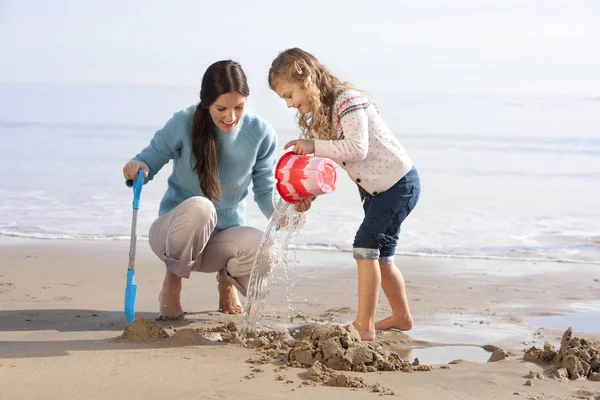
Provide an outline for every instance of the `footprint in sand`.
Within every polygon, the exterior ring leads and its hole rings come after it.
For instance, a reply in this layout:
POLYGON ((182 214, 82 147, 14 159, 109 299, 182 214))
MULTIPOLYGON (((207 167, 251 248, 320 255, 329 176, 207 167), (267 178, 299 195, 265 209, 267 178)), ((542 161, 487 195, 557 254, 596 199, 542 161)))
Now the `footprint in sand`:
POLYGON ((74 299, 73 298, 64 296, 60 296, 62 297, 58 297, 54 298, 54 301, 61 302, 70 302, 74 299))
POLYGON ((339 307, 337 308, 333 308, 326 311, 330 312, 345 313, 352 313, 352 309, 348 307, 339 307))
POLYGON ((578 390, 576 393, 578 399, 593 400, 600 400, 600 392, 593 392, 585 390, 578 390))
POLYGON ((15 286, 13 283, 7 282, 0 282, 0 293, 6 292, 10 290, 15 288, 15 286))

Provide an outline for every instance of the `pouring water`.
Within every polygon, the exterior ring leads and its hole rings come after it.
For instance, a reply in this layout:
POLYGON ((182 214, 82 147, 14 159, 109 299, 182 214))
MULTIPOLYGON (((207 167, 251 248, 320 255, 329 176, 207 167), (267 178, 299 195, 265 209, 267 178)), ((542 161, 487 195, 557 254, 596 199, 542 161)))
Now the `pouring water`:
POLYGON ((335 190, 336 176, 336 165, 330 160, 317 157, 301 156, 286 152, 280 159, 277 165, 275 176, 277 181, 275 187, 282 198, 273 204, 275 210, 271 216, 262 238, 251 273, 247 291, 247 300, 243 315, 242 332, 245 336, 252 336, 256 331, 260 314, 270 290, 271 273, 275 267, 283 266, 287 271, 288 259, 288 246, 294 237, 302 227, 305 220, 303 214, 295 211, 295 205, 303 199, 329 193, 335 190))

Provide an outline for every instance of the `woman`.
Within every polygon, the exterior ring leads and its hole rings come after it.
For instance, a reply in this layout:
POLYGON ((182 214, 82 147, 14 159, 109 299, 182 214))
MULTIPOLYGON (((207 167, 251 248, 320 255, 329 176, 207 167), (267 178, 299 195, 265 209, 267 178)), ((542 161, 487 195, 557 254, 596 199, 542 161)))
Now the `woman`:
POLYGON ((160 204, 159 217, 150 227, 149 240, 152 251, 166 263, 166 273, 160 297, 160 319, 182 319, 184 314, 180 301, 182 278, 189 278, 191 271, 217 273, 219 296, 219 310, 226 313, 241 314, 243 310, 236 292, 235 287, 245 296, 251 270, 263 233, 257 229, 245 226, 245 202, 249 185, 253 185, 254 199, 267 219, 273 211, 272 197, 277 142, 274 130, 267 122, 245 110, 249 90, 245 74, 237 62, 226 60, 213 63, 203 75, 199 104, 175 113, 162 129, 156 132, 150 144, 124 166, 123 172, 130 185, 140 169, 145 171, 145 183, 152 179, 169 160, 173 160, 173 171, 168 180, 168 188, 160 204))

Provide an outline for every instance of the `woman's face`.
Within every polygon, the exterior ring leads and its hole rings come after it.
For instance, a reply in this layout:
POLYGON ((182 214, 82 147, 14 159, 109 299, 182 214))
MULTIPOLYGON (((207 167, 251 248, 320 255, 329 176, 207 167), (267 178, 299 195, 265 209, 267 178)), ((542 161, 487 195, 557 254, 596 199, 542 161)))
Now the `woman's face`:
POLYGON ((221 95, 216 99, 214 103, 209 106, 209 112, 213 121, 218 128, 224 132, 232 132, 240 121, 245 111, 246 97, 237 92, 230 92, 221 95))

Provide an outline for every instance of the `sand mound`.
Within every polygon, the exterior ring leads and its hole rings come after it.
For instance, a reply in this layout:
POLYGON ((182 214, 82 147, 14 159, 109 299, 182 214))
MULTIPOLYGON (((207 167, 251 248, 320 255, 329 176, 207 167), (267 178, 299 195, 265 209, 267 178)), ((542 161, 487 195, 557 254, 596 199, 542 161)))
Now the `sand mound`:
POLYGON ((126 327, 121 337, 124 339, 139 341, 148 341, 169 338, 168 334, 162 327, 152 320, 147 318, 138 318, 126 327))
POLYGON ((255 338, 245 338, 244 342, 246 346, 256 347, 259 356, 248 359, 247 362, 255 364, 265 364, 270 363, 277 357, 285 358, 293 345, 296 343, 295 339, 286 331, 266 331, 258 333, 255 338))
POLYGON ((291 349, 287 355, 287 362, 293 366, 312 367, 317 362, 333 370, 366 372, 385 371, 402 371, 407 372, 432 370, 432 366, 420 365, 412 365, 394 353, 386 354, 380 346, 362 341, 359 334, 352 325, 345 327, 326 324, 314 328, 309 339, 294 342, 291 349))
POLYGON ((593 381, 600 381, 600 342, 592 341, 584 338, 580 338, 572 336, 572 329, 568 328, 564 333, 562 337, 560 349, 557 351, 553 346, 546 342, 543 349, 532 347, 525 352, 524 357, 525 360, 537 363, 552 363, 557 367, 553 372, 553 376, 560 379, 567 378, 573 380, 581 378, 586 378, 593 381))
POLYGON ((184 329, 179 329, 171 336, 167 340, 167 342, 172 345, 181 345, 179 346, 191 345, 199 343, 204 338, 198 333, 196 329, 188 328, 182 328, 184 329))
POLYGON ((379 384, 367 385, 361 377, 354 377, 350 376, 345 373, 341 373, 325 366, 318 361, 315 361, 313 365, 308 370, 308 380, 313 382, 325 384, 329 386, 339 387, 360 388, 367 388, 374 392, 378 392, 382 394, 395 395, 395 392, 388 389, 384 388, 379 384))
POLYGON ((488 362, 495 362, 507 359, 509 355, 505 350, 501 349, 495 349, 488 360, 488 362))
POLYGON ((221 341, 225 343, 240 345, 246 347, 246 343, 240 336, 239 331, 237 327, 233 321, 226 324, 213 327, 205 328, 201 328, 195 329, 203 338, 214 341, 221 341))

